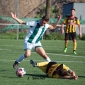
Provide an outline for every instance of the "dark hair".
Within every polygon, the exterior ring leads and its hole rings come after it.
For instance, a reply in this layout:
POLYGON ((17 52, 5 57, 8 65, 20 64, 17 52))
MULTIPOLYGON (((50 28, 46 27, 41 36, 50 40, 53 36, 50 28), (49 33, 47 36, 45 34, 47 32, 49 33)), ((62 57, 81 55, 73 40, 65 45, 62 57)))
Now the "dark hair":
POLYGON ((49 17, 48 16, 44 16, 43 15, 42 20, 44 20, 48 22, 49 21, 49 17))
POLYGON ((61 68, 63 69, 60 69, 59 73, 57 73, 61 76, 65 76, 69 74, 68 73, 65 69, 61 68))
POLYGON ((76 11, 73 7, 71 10, 72 12, 72 10, 76 11))
POLYGON ((59 65, 55 71, 54 70, 53 75, 57 74, 61 76, 65 76, 69 74, 68 73, 67 70, 63 68, 63 64, 62 64, 60 65, 59 65))

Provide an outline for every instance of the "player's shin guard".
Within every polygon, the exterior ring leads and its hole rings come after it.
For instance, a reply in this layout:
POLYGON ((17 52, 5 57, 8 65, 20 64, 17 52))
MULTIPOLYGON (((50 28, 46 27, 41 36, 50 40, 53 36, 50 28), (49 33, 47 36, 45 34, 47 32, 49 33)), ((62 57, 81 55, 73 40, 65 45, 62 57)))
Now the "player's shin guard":
POLYGON ((77 41, 73 42, 73 51, 75 51, 77 47, 77 42, 75 42, 77 41))
POLYGON ((25 59, 25 57, 23 53, 16 61, 16 62, 20 63, 21 61, 25 59))
POLYGON ((65 42, 65 48, 67 48, 68 42, 65 42))

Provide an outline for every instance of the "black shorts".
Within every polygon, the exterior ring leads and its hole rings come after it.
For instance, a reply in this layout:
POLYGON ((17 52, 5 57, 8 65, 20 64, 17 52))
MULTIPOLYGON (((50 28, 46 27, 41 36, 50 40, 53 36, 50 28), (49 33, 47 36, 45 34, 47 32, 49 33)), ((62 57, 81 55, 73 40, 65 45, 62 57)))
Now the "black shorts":
POLYGON ((65 33, 65 40, 72 40, 76 39, 76 32, 72 32, 74 33, 65 33))
POLYGON ((49 62, 46 69, 46 73, 48 73, 49 67, 50 69, 52 65, 57 64, 57 62, 49 62))

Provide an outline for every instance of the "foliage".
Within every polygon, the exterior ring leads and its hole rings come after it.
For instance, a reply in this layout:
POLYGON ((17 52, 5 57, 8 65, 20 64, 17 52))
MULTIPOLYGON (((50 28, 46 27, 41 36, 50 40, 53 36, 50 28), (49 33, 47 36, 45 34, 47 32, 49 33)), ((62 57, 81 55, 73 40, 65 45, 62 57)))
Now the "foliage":
MULTIPOLYGON (((7 32, 5 33, 1 33, 0 35, 0 39, 17 39, 17 33, 13 32, 7 32)), ((19 35, 19 39, 24 39, 25 35, 27 34, 23 32, 20 32, 19 35)))
POLYGON ((35 13, 37 14, 36 18, 40 18, 45 15, 46 4, 45 6, 45 4, 41 7, 43 8, 38 8, 38 12, 35 13))
POLYGON ((44 35, 43 38, 45 40, 63 40, 64 38, 65 37, 61 34, 59 34, 55 32, 52 32, 48 35, 44 35))
POLYGON ((0 35, 0 39, 16 39, 16 34, 11 32, 6 32, 8 33, 1 33, 0 35))
MULTIPOLYGON (((56 6, 51 6, 50 11, 50 16, 51 18, 56 17, 58 16, 59 10, 56 6)), ((46 5, 45 4, 40 8, 38 9, 37 16, 35 17, 40 18, 45 15, 46 5)))
POLYGON ((24 39, 26 35, 26 33, 22 32, 20 32, 19 35, 19 39, 24 39))
MULTIPOLYGON (((64 40, 64 36, 60 33, 54 32, 50 32, 50 34, 48 35, 44 34, 43 39, 46 40, 64 40)), ((5 33, 1 33, 0 35, 0 39, 17 39, 17 33, 15 32, 7 32, 5 33)), ((19 32, 19 39, 24 39, 26 35, 26 32, 19 32)), ((83 34, 81 39, 80 37, 79 39, 79 35, 76 35, 77 40, 85 40, 85 34, 83 34)))
MULTIPOLYGON (((44 35, 43 38, 45 40, 63 40, 64 38, 62 34, 59 34, 55 32, 52 32, 48 35, 44 35)), ((17 38, 17 34, 13 32, 9 32, 5 33, 1 33, 0 35, 0 39, 16 39, 17 38)), ((19 39, 24 39, 26 35, 26 33, 24 32, 19 32, 19 39)))

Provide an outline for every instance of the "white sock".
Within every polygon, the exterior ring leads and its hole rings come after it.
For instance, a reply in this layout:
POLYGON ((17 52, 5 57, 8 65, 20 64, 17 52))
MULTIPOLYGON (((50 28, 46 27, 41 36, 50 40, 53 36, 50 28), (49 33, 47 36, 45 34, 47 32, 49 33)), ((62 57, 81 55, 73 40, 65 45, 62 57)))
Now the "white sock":
POLYGON ((25 59, 24 54, 22 54, 16 61, 19 63, 23 60, 25 59))
POLYGON ((46 59, 46 61, 51 62, 51 60, 48 56, 46 59))

